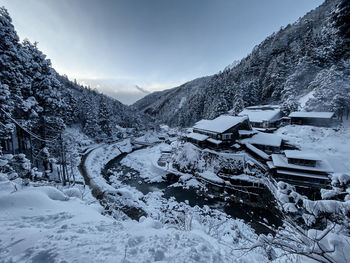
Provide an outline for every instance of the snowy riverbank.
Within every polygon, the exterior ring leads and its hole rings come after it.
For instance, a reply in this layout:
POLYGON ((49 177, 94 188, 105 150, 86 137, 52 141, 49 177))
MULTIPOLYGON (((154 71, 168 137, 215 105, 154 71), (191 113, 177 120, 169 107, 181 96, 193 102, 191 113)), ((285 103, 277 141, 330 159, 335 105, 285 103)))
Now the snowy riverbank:
MULTIPOLYGON (((254 247, 259 238, 249 225, 241 220, 229 218, 226 214, 208 206, 201 208, 197 206, 192 207, 186 202, 178 202, 173 198, 167 199, 162 196, 163 192, 157 191, 143 194, 134 187, 122 183, 121 175, 111 175, 110 186, 104 179, 101 172, 107 163, 123 152, 129 152, 133 149, 127 139, 110 145, 102 145, 89 152, 84 164, 89 177, 93 185, 113 194, 108 196, 113 197, 112 216, 104 215, 106 211, 83 186, 68 188, 35 185, 23 186, 20 180, 11 183, 3 174, 0 181, 0 222, 0 262, 164 262, 268 262, 269 248, 258 247, 251 250, 246 248, 254 247), (122 206, 141 208, 147 214, 136 221, 125 216, 122 206)), ((156 181, 161 177, 161 171, 154 170, 154 161, 160 156, 161 144, 132 152, 123 159, 122 163, 129 165, 141 173, 144 179, 156 181)), ((288 260, 284 257, 275 259, 274 262, 296 261, 296 257, 288 255, 288 260)))
POLYGON ((97 147, 90 152, 87 157, 84 164, 89 181, 90 187, 99 189, 99 191, 103 192, 108 190, 112 191, 115 189, 109 185, 102 176, 102 169, 108 162, 122 153, 127 152, 132 152, 132 147, 129 138, 120 142, 118 142, 108 145, 103 143, 101 146, 97 147))
MULTIPOLYGON (((82 201, 79 195, 68 196, 69 191, 46 186, 38 187, 23 187, 10 182, 2 175, 0 198, 0 206, 2 210, 0 217, 1 222, 0 233, 0 262, 153 262, 157 261, 168 262, 268 262, 266 254, 263 249, 257 249, 247 252, 238 248, 250 246, 257 240, 257 236, 250 227, 240 220, 235 220, 218 211, 208 208, 191 207, 185 203, 178 203, 173 199, 169 200, 162 198, 161 192, 154 192, 143 196, 141 192, 134 196, 147 212, 148 217, 141 217, 139 221, 132 220, 122 217, 116 220, 108 216, 101 215, 102 207, 90 196, 82 201)), ((86 166, 94 183, 107 187, 100 178, 102 166, 121 152, 130 149, 125 143, 125 148, 119 150, 113 146, 101 147, 95 150, 86 160, 86 166)), ((125 186, 119 184, 119 192, 125 186)), ((129 191, 137 191, 128 187, 129 191)), ((70 192, 80 192, 76 190, 70 192)))
POLYGON ((49 195, 42 188, 27 188, 12 194, 0 194, 0 204, 2 208, 0 234, 1 238, 0 249, 0 262, 152 262, 156 261, 167 262, 228 262, 238 258, 243 262, 268 262, 262 252, 253 252, 246 255, 241 251, 235 251, 231 249, 249 243, 246 239, 255 239, 254 235, 249 228, 239 221, 231 221, 224 224, 219 220, 213 220, 212 226, 205 226, 194 219, 190 229, 176 229, 168 227, 161 222, 150 218, 143 218, 138 222, 130 220, 122 221, 116 221, 111 218, 101 215, 97 209, 75 198, 63 201, 49 195))
POLYGON ((140 177, 150 182, 159 182, 164 181, 162 177, 165 173, 158 169, 155 165, 161 155, 161 150, 166 144, 161 143, 150 148, 141 149, 129 154, 122 160, 121 164, 132 168, 136 170, 140 173, 140 177))

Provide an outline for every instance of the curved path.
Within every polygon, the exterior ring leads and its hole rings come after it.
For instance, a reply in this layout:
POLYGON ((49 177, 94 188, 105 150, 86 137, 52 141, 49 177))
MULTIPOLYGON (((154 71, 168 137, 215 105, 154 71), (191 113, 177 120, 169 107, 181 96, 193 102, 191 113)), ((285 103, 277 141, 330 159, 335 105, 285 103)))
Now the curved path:
POLYGON ((107 163, 121 155, 132 151, 132 148, 128 139, 123 139, 125 140, 118 141, 111 144, 102 144, 88 151, 82 156, 80 166, 79 164, 79 169, 86 183, 90 187, 92 194, 100 203, 104 208, 106 213, 113 215, 116 210, 120 210, 129 217, 137 220, 142 216, 146 216, 147 214, 137 203, 129 202, 125 202, 125 198, 122 193, 107 182, 103 176, 103 171, 107 163))
POLYGON ((93 188, 90 184, 90 178, 89 178, 85 162, 91 153, 93 151, 99 148, 104 146, 106 144, 101 144, 93 148, 89 149, 82 155, 80 163, 78 166, 78 169, 80 173, 84 179, 86 185, 88 185, 91 189, 93 195, 96 199, 100 199, 99 190, 95 188, 93 188))

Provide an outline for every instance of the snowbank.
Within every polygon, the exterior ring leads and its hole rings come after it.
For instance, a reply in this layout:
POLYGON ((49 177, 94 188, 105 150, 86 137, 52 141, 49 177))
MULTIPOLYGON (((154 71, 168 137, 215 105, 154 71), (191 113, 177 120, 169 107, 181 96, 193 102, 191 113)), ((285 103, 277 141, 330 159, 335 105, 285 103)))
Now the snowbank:
POLYGON ((144 197, 144 205, 148 210, 150 217, 141 217, 139 221, 127 220, 118 221, 100 214, 101 208, 98 204, 88 205, 78 198, 69 198, 61 191, 53 187, 30 187, 11 193, 0 191, 1 222, 0 233, 0 262, 153 262, 157 261, 168 262, 230 262, 237 257, 243 262, 267 262, 267 258, 263 250, 255 250, 248 253, 238 250, 242 246, 246 247, 258 238, 251 228, 239 220, 234 220, 219 212, 207 208, 191 207, 186 204, 162 198, 159 192, 151 193, 144 197))
POLYGON ((199 176, 206 180, 210 181, 210 182, 222 184, 224 183, 224 180, 219 177, 214 173, 210 171, 205 171, 201 173, 199 173, 199 176))
POLYGON ((146 132, 144 135, 143 135, 139 137, 135 138, 135 141, 143 142, 152 143, 160 142, 159 137, 158 139, 159 134, 155 132, 151 131, 146 132))
POLYGON ((202 173, 208 170, 216 174, 221 170, 225 170, 229 173, 234 175, 243 173, 244 168, 244 164, 245 154, 233 154, 216 152, 208 149, 202 150, 190 143, 184 143, 175 153, 172 157, 172 166, 181 172, 195 174, 202 173))
POLYGON ((92 151, 88 156, 85 161, 85 165, 88 176, 90 180, 90 185, 91 187, 100 189, 101 192, 109 191, 113 192, 115 189, 106 182, 101 173, 103 168, 109 161, 113 159, 119 155, 123 152, 130 152, 132 149, 129 139, 119 142, 108 145, 104 144, 97 148, 92 151))
POLYGON ((140 177, 144 179, 148 182, 159 182, 163 181, 163 177, 165 174, 164 170, 159 169, 157 165, 155 165, 161 155, 161 150, 167 147, 168 149, 168 145, 162 143, 153 147, 137 150, 127 155, 121 162, 121 164, 129 167, 139 172, 140 177))

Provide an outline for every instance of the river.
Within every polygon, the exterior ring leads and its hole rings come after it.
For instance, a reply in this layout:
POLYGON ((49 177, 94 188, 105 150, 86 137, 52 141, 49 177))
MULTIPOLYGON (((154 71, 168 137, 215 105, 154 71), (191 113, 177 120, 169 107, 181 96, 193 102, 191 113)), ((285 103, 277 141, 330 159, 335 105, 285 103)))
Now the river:
POLYGON ((176 201, 181 202, 187 201, 190 206, 197 206, 202 207, 205 205, 225 213, 233 218, 242 219, 254 229, 257 234, 264 234, 271 233, 271 230, 264 225, 265 224, 274 228, 275 227, 281 226, 282 222, 279 216, 266 209, 248 206, 240 202, 224 202, 216 198, 209 198, 200 194, 199 192, 194 189, 185 189, 181 187, 172 187, 168 182, 151 183, 147 182, 139 176, 139 172, 131 168, 121 164, 121 160, 127 156, 126 152, 108 162, 102 172, 107 182, 109 178, 108 170, 113 168, 113 172, 122 173, 122 183, 134 187, 144 194, 155 191, 163 191, 163 197, 169 199, 170 197, 174 197, 176 201))

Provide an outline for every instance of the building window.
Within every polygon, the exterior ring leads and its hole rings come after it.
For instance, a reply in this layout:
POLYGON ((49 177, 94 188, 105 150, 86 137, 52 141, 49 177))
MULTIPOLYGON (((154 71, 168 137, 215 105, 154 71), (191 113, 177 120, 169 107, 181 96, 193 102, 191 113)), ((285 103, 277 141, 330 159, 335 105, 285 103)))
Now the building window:
POLYGON ((225 140, 231 140, 232 136, 231 132, 230 134, 222 134, 222 139, 225 140))

